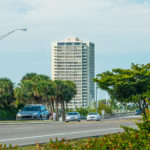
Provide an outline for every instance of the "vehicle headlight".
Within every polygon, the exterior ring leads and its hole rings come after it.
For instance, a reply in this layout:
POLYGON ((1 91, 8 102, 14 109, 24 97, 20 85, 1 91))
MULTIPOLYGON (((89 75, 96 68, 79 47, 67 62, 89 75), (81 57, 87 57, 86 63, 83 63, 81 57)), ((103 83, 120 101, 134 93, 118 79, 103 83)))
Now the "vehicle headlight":
POLYGON ((66 119, 70 119, 70 116, 66 116, 66 119))
POLYGON ((17 113, 17 117, 20 117, 22 115, 19 113, 17 113))
POLYGON ((34 112, 36 113, 33 113, 33 115, 38 115, 38 112, 34 112))

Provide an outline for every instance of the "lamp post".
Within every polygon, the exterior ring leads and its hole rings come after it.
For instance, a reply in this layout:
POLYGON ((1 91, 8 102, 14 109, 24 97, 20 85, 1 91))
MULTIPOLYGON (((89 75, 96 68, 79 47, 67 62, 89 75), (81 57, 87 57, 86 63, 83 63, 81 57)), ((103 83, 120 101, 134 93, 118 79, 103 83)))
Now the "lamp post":
POLYGON ((26 29, 28 28, 24 28, 22 29, 18 29, 12 30, 12 31, 5 34, 1 36, 0 35, 0 40, 4 39, 5 38, 14 32, 19 30, 24 31, 28 30, 26 29))
POLYGON ((98 86, 97 88, 97 82, 96 85, 96 114, 97 112, 97 90, 98 86))

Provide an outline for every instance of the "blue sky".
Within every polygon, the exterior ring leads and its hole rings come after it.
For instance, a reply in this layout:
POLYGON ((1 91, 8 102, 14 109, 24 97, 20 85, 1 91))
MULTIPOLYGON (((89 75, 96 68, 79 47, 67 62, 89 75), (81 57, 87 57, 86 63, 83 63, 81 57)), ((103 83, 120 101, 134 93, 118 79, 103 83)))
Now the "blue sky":
MULTIPOLYGON (((9 77, 14 83, 18 83, 24 74, 31 72, 34 72, 51 76, 51 42, 65 39, 68 36, 76 36, 85 41, 90 41, 95 43, 96 73, 100 73, 115 68, 129 68, 132 63, 145 64, 150 62, 150 41, 149 43, 150 35, 150 0, 54 0, 1 0, 0 3, 1 8, 0 15, 0 36, 16 28, 28 28, 27 32, 17 31, 6 38, 0 41, 0 77, 9 77)), ((105 93, 99 90, 98 93, 98 98, 105 98, 105 93)))

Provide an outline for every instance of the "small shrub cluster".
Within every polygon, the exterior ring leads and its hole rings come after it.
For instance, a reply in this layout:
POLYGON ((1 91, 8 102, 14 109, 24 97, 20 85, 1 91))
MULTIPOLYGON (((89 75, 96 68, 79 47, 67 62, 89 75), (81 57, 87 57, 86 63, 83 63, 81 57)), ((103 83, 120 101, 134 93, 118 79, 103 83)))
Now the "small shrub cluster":
POLYGON ((19 147, 17 146, 15 146, 9 145, 8 148, 6 144, 4 144, 4 145, 0 144, 0 150, 19 150, 19 147))

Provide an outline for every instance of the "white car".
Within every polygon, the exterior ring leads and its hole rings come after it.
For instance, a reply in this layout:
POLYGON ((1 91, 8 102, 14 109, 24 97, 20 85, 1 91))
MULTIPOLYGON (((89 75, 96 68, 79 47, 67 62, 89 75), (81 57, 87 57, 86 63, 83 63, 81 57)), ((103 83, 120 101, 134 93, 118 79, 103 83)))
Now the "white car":
POLYGON ((66 122, 73 121, 80 121, 80 114, 77 112, 69 112, 66 117, 66 122))
POLYGON ((87 116, 87 121, 92 121, 92 120, 96 121, 100 121, 100 117, 101 118, 99 114, 97 113, 89 113, 87 116))

